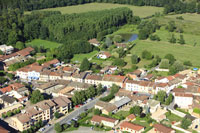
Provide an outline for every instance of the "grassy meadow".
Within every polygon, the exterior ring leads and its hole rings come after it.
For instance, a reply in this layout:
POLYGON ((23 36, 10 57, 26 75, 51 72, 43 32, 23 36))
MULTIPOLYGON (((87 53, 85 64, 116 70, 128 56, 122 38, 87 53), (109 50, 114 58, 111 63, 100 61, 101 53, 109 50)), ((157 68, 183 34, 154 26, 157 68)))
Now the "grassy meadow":
POLYGON ((154 55, 159 55, 162 59, 166 54, 170 53, 174 55, 176 59, 181 61, 183 62, 188 60, 192 62, 193 66, 200 66, 200 61, 199 63, 200 58, 199 54, 200 50, 200 46, 194 46, 196 47, 189 45, 171 44, 171 43, 160 41, 160 42, 145 40, 147 41, 138 41, 136 45, 131 51, 132 54, 135 54, 141 56, 142 51, 145 50, 151 51, 154 55))
MULTIPOLYGON (((122 7, 127 7, 131 9, 136 16, 145 17, 150 16, 156 13, 157 12, 162 12, 163 10, 163 8, 162 7, 158 7, 142 6, 144 7, 136 6, 126 5, 118 4, 102 3, 91 3, 87 4, 71 6, 61 7, 54 8, 42 9, 42 11, 59 11, 63 14, 81 13, 86 12, 93 11, 97 11, 102 10, 115 8, 122 7)), ((28 13, 27 11, 26 13, 28 13)))
POLYGON ((98 52, 99 51, 95 51, 85 54, 75 54, 73 58, 70 60, 73 62, 77 62, 81 63, 84 58, 85 58, 89 59, 95 56, 98 52))
POLYGON ((43 46, 45 48, 56 48, 60 46, 61 44, 62 46, 62 44, 55 42, 53 42, 45 40, 37 39, 35 39, 30 42, 26 43, 26 46, 34 46, 32 47, 37 46, 38 47, 43 46))

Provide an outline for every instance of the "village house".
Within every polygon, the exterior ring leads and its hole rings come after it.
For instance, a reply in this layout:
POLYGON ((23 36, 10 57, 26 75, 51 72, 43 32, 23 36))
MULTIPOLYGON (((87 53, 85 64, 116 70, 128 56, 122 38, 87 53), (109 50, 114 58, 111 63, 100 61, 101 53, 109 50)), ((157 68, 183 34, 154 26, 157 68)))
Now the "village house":
POLYGON ((3 53, 7 54, 11 54, 14 50, 15 49, 11 46, 8 46, 4 44, 5 45, 0 45, 0 49, 3 53))
POLYGON ((126 76, 134 80, 139 80, 137 79, 141 76, 142 72, 143 71, 137 70, 133 71, 135 72, 131 72, 127 74, 126 75, 126 76))
POLYGON ((156 83, 153 91, 153 94, 156 94, 160 91, 166 91, 164 92, 169 93, 171 91, 169 87, 169 84, 167 83, 156 83))
POLYGON ((174 104, 177 104, 178 106, 178 107, 187 109, 191 107, 192 107, 193 101, 193 95, 192 94, 188 94, 183 92, 175 92, 174 95, 174 104))
POLYGON ((118 71, 118 67, 116 66, 107 66, 102 69, 100 71, 101 74, 114 74, 117 69, 118 71))
POLYGON ((14 90, 18 92, 19 94, 24 95, 25 93, 28 94, 27 91, 28 93, 28 89, 22 84, 18 83, 14 83, 7 86, 8 87, 0 88, 0 91, 4 94, 8 94, 12 91, 14 90))
POLYGON ((102 85, 105 87, 110 88, 113 84, 117 84, 116 85, 121 87, 122 89, 124 86, 124 84, 127 78, 125 76, 115 75, 104 75, 104 76, 102 80, 102 85))
POLYGON ((39 80, 44 82, 48 82, 50 80, 49 75, 51 72, 50 70, 42 70, 40 73, 40 75, 39 80))
POLYGON ((139 133, 142 133, 143 132, 145 127, 138 125, 125 121, 121 123, 119 127, 122 132, 139 133))
POLYGON ((51 60, 42 64, 43 69, 44 68, 48 68, 55 67, 60 65, 60 61, 58 59, 55 59, 51 60))
POLYGON ((127 105, 131 102, 131 99, 127 97, 121 97, 116 99, 115 97, 115 101, 111 104, 114 104, 117 108, 118 110, 127 105))
POLYGON ((147 74, 144 78, 144 80, 151 81, 154 77, 154 75, 152 74, 147 74))
POLYGON ((99 75, 87 75, 85 79, 85 83, 90 84, 97 86, 100 84, 101 84, 103 77, 99 75))
POLYGON ((153 133, 174 133, 177 132, 173 129, 169 127, 167 127, 161 124, 156 123, 156 124, 153 125, 153 129, 148 132, 153 133))
POLYGON ((102 114, 109 115, 111 113, 112 114, 116 113, 118 109, 117 110, 117 106, 115 106, 115 105, 108 102, 98 101, 97 102, 95 105, 95 109, 98 109, 102 111, 102 114))
POLYGON ((136 118, 137 117, 133 114, 131 114, 127 116, 126 119, 128 121, 134 121, 136 118))
POLYGON ((91 39, 88 41, 91 45, 97 46, 96 47, 100 46, 100 42, 95 38, 91 39))
POLYGON ((78 71, 76 68, 68 66, 66 66, 62 68, 62 70, 63 72, 72 74, 76 72, 77 71, 78 71))
POLYGON ((151 99, 147 101, 147 105, 149 109, 149 112, 152 113, 156 112, 160 107, 160 102, 153 99, 151 99))
POLYGON ((31 47, 28 47, 26 48, 11 54, 7 55, 0 56, 0 62, 3 62, 4 66, 5 71, 9 66, 9 65, 19 62, 23 62, 31 57, 30 55, 32 51, 33 51, 35 50, 31 47))
POLYGON ((62 78, 62 73, 60 73, 56 71, 53 71, 49 73, 49 80, 53 80, 53 81, 57 80, 61 80, 62 78))
POLYGON ((70 100, 68 98, 59 96, 61 97, 57 97, 51 100, 46 100, 42 101, 23 110, 22 109, 22 113, 16 115, 10 118, 11 119, 11 123, 10 121, 9 125, 17 130, 21 131, 29 129, 30 127, 40 120, 45 121, 51 120, 54 116, 54 113, 57 112, 63 114, 69 113, 68 112, 72 105, 70 100))
POLYGON ((29 81, 34 80, 39 80, 40 76, 40 72, 41 72, 43 68, 39 64, 35 63, 34 63, 32 64, 31 64, 17 70, 16 72, 16 76, 20 77, 18 78, 29 80, 29 81))
POLYGON ((82 82, 83 83, 85 79, 88 74, 87 72, 82 72, 78 73, 74 73, 72 76, 71 80, 75 82, 82 82))
POLYGON ((139 92, 152 93, 153 91, 154 86, 154 82, 148 81, 140 81, 128 80, 126 81, 126 85, 125 89, 136 93, 139 92))
POLYGON ((119 120, 118 120, 111 118, 104 117, 96 115, 94 115, 91 120, 91 123, 94 125, 99 124, 97 125, 103 124, 104 126, 113 127, 114 127, 118 124, 119 120))
POLYGON ((17 102, 13 97, 5 95, 4 95, 0 97, 0 104, 2 108, 4 108, 15 105, 16 103, 17 105, 17 102))
POLYGON ((112 56, 111 55, 109 52, 103 51, 105 52, 101 52, 97 57, 97 58, 106 59, 112 56))

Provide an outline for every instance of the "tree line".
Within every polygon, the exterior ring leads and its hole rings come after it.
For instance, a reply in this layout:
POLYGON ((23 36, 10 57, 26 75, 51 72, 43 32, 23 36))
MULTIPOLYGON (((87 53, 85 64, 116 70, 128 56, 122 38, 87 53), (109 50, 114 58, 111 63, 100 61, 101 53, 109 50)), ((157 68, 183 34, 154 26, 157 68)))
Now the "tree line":
POLYGON ((167 13, 173 12, 180 13, 184 13, 188 12, 191 13, 195 12, 200 13, 200 3, 198 3, 195 1, 191 1, 173 0, 0 0, 0 13, 5 12, 9 9, 19 9, 22 11, 29 11, 41 9, 68 6, 83 4, 95 2, 106 3, 112 3, 125 4, 139 6, 149 6, 164 7, 164 12, 167 13))

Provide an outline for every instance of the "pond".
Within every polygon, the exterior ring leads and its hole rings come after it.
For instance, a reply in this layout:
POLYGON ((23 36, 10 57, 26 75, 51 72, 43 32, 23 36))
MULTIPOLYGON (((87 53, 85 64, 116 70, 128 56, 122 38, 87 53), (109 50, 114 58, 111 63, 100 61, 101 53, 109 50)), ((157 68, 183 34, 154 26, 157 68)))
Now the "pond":
POLYGON ((139 37, 138 36, 137 34, 120 34, 124 40, 125 43, 134 41, 135 40, 139 37))

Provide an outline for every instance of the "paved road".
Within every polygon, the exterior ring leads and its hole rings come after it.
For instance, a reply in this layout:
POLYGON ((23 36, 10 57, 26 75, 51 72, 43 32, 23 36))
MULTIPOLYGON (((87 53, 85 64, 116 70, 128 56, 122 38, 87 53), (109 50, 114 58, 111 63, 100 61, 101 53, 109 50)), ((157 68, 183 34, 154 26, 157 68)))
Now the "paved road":
MULTIPOLYGON (((60 121, 60 124, 63 124, 68 122, 72 120, 71 119, 76 117, 80 114, 86 111, 85 110, 85 109, 89 109, 93 108, 96 103, 99 99, 101 97, 97 98, 86 104, 82 106, 76 110, 70 113, 70 114, 60 121)), ((43 130, 43 133, 55 133, 54 126, 55 125, 51 125, 51 126, 46 128, 44 132, 43 130)))

